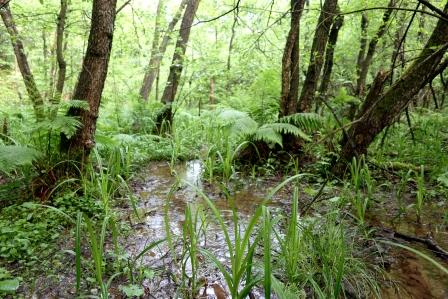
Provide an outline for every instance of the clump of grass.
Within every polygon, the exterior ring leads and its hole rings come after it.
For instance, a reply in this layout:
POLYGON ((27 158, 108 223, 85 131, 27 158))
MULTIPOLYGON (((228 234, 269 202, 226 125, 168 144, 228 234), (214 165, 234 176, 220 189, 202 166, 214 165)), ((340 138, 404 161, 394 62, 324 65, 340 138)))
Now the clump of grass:
MULTIPOLYGON (((214 264, 224 276, 232 298, 246 298, 254 286, 262 280, 259 276, 253 274, 254 254, 258 241, 263 236, 266 245, 270 238, 269 234, 270 230, 270 224, 267 219, 260 235, 256 233, 257 224, 263 213, 267 218, 269 214, 263 206, 259 207, 248 221, 247 225, 240 225, 236 208, 233 202, 234 198, 228 198, 232 206, 232 227, 228 228, 222 216, 219 211, 210 199, 201 191, 197 190, 198 194, 202 197, 206 204, 210 209, 224 236, 225 244, 230 257, 230 271, 226 267, 211 251, 205 249, 201 249, 202 254, 214 264), (255 240, 251 241, 252 235, 256 236, 255 240), (233 232, 233 242, 231 237, 233 232)), ((265 286, 269 291, 270 285, 269 278, 264 279, 265 286)), ((270 269, 265 269, 266 276, 270 273, 270 269)), ((265 257, 265 267, 268 263, 269 259, 265 257)))
POLYGON ((354 193, 351 197, 351 202, 354 208, 355 217, 360 225, 363 226, 365 223, 365 217, 371 201, 373 197, 374 189, 374 182, 367 164, 365 161, 364 155, 358 160, 354 157, 350 167, 351 183, 354 189, 354 193))
POLYGON ((356 248, 354 239, 349 236, 348 231, 342 222, 337 219, 338 213, 334 212, 327 215, 322 219, 316 218, 299 219, 297 211, 298 201, 298 189, 295 187, 291 215, 287 221, 284 232, 276 230, 276 237, 280 245, 280 253, 278 257, 278 271, 282 274, 289 285, 294 285, 298 289, 311 289, 317 298, 339 298, 346 295, 349 290, 356 294, 350 294, 361 298, 371 295, 379 296, 379 287, 375 277, 376 273, 368 267, 365 261, 355 256, 356 248))

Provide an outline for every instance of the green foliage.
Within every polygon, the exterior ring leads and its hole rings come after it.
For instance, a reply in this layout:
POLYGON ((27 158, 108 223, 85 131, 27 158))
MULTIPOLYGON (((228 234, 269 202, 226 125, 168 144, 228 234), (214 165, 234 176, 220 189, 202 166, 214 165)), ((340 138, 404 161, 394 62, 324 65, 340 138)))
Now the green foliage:
POLYGON ((313 113, 296 113, 280 118, 279 120, 280 122, 289 123, 294 125, 298 127, 307 132, 313 132, 322 128, 323 122, 323 120, 321 116, 317 114, 313 113))
POLYGON ((63 222, 60 216, 44 208, 33 205, 29 203, 25 203, 20 205, 13 205, 2 209, 0 216, 0 257, 8 261, 18 261, 25 264, 31 265, 40 262, 40 257, 43 256, 51 250, 50 243, 60 237, 59 228, 60 223, 63 222))
POLYGON ((2 267, 0 267, 0 295, 5 295, 15 293, 15 291, 19 288, 20 284, 20 278, 14 278, 9 272, 9 271, 2 267))
POLYGON ((357 296, 361 297, 370 295, 379 296, 379 287, 376 280, 376 273, 368 267, 366 262, 355 255, 357 251, 355 239, 341 222, 336 219, 337 211, 321 219, 315 219, 311 218, 299 220, 294 214, 288 221, 288 229, 283 236, 277 232, 277 238, 281 246, 278 269, 286 276, 289 283, 294 284, 299 287, 310 288, 317 298, 338 298, 344 294, 346 290, 355 291, 357 296))
POLYGON ((31 165, 33 161, 41 156, 40 152, 32 148, 23 146, 11 145, 0 145, 0 172, 8 173, 22 166, 31 165))
MULTIPOLYGON (((197 190, 198 193, 206 203, 211 210, 215 220, 218 224, 220 229, 224 236, 226 248, 230 255, 230 270, 227 270, 223 263, 209 251, 205 249, 201 250, 202 254, 217 267, 224 277, 231 294, 231 297, 235 299, 246 298, 251 290, 261 279, 252 275, 252 268, 255 248, 257 244, 257 240, 251 243, 250 240, 251 235, 254 234, 258 221, 262 213, 262 207, 258 208, 248 222, 243 232, 234 203, 232 204, 232 230, 228 228, 220 212, 209 198, 201 191, 197 190), (234 235, 234 240, 230 239, 231 231, 234 235)), ((261 230, 266 234, 268 230, 261 230)), ((270 237, 265 235, 265 240, 270 237)), ((231 198, 227 199, 231 201, 235 200, 231 198)), ((266 269, 266 273, 270 273, 266 269)))

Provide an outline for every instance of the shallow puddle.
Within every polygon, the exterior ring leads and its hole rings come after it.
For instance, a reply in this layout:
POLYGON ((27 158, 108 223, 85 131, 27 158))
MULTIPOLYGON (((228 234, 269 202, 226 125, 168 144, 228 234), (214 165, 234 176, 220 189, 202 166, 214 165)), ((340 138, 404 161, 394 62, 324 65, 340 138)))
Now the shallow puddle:
MULTIPOLYGON (((152 163, 146 173, 146 178, 134 187, 140 198, 140 209, 147 211, 143 221, 133 224, 138 227, 135 233, 130 238, 128 244, 128 250, 136 253, 143 249, 145 245, 152 241, 165 237, 165 205, 168 204, 169 225, 173 234, 181 236, 186 204, 190 202, 201 203, 202 201, 195 189, 206 190, 207 195, 211 198, 230 225, 231 219, 231 207, 223 192, 217 187, 201 181, 202 167, 200 161, 191 161, 175 167, 177 178, 172 174, 170 168, 166 162, 152 163), (179 184, 175 191, 169 196, 170 192, 177 179, 179 184)), ((435 268, 432 264, 410 252, 399 249, 391 249, 391 255, 392 262, 387 276, 394 282, 383 286, 383 294, 385 298, 448 298, 448 278, 435 268)), ((427 211, 423 218, 423 223, 431 223, 426 225, 416 225, 408 216, 390 221, 393 217, 393 209, 388 208, 376 215, 383 215, 375 218, 376 225, 392 228, 400 232, 416 236, 423 236, 430 231, 437 242, 444 248, 448 248, 448 234, 441 224, 442 219, 440 209, 433 213, 427 211)), ((250 216, 258 205, 262 202, 270 187, 265 185, 259 186, 248 183, 233 194, 240 218, 244 218, 250 216)), ((210 250, 223 262, 227 260, 228 254, 224 247, 224 239, 218 226, 211 220, 207 229, 207 236, 201 245, 206 247, 210 250)), ((225 285, 223 278, 215 269, 204 269, 200 276, 207 277, 208 289, 202 291, 208 294, 213 294, 214 285, 225 285)), ((274 206, 282 206, 286 208, 291 199, 289 194, 282 194, 274 206)), ((168 249, 165 244, 158 253, 154 252, 149 256, 152 262, 166 255, 168 249)), ((166 290, 174 291, 166 280, 163 284, 166 290)), ((263 298, 258 289, 256 298, 263 298)), ((416 244, 407 244, 414 247, 416 244)))

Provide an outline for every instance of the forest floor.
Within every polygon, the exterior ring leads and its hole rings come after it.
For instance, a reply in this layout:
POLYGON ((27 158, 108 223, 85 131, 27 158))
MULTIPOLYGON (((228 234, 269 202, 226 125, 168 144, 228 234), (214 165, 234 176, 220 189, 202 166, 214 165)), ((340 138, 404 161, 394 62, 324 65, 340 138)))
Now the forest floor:
MULTIPOLYGON (((412 213, 404 213, 399 217, 399 210, 392 197, 392 192, 386 188, 379 187, 375 194, 376 200, 367 217, 369 232, 372 241, 365 244, 363 250, 372 252, 371 264, 380 266, 384 269, 381 287, 382 298, 448 298, 448 277, 442 275, 431 263, 409 251, 376 242, 376 240, 390 240, 403 243, 402 239, 394 238, 393 232, 424 238, 430 234, 436 243, 443 248, 448 248, 448 235, 447 226, 443 218, 443 212, 446 208, 446 201, 434 199, 425 210, 419 225, 412 213)), ((232 220, 232 213, 229 203, 218 185, 208 183, 201 180, 202 164, 198 161, 194 160, 177 165, 174 176, 167 162, 151 162, 138 176, 131 185, 134 193, 138 198, 137 218, 135 211, 128 202, 124 202, 116 208, 123 222, 128 225, 128 231, 120 242, 128 256, 135 256, 152 242, 166 238, 166 225, 168 223, 172 234, 179 237, 182 233, 187 203, 202 203, 196 188, 207 194, 214 202, 228 225, 232 220)), ((146 298, 171 298, 176 295, 177 282, 175 278, 182 275, 177 262, 171 257, 169 245, 165 242, 151 250, 138 262, 152 271, 143 281, 146 298)), ((241 220, 248 219, 266 196, 269 191, 281 181, 280 175, 267 178, 249 178, 240 180, 232 186, 236 205, 241 220)), ((38 298, 67 298, 74 294, 74 272, 73 259, 69 259, 66 263, 54 266, 63 269, 56 277, 42 277, 36 281, 34 296, 38 298)), ((212 264, 203 262, 197 271, 199 279, 203 284, 200 293, 205 298, 225 298, 220 296, 226 288, 224 277, 212 264)), ((228 266, 229 253, 226 249, 224 237, 218 225, 212 219, 206 219, 206 233, 200 239, 199 246, 207 249, 228 266)), ((331 211, 331 202, 337 201, 342 191, 338 186, 325 187, 319 199, 308 213, 316 217, 331 211)), ((271 203, 272 214, 288 214, 291 206, 292 190, 289 186, 285 188, 275 195, 271 203)), ((301 185, 302 192, 299 198, 299 205, 305 206, 313 197, 313 190, 319 189, 321 182, 307 183, 301 185)), ((120 285, 125 282, 118 279, 113 282, 110 292, 114 298, 121 298, 120 285)), ((434 257, 421 243, 405 243, 434 257)), ((262 288, 252 290, 253 298, 264 298, 262 288)), ((178 256, 182 255, 182 244, 175 242, 173 246, 178 256)), ((60 248, 73 248, 73 244, 68 241, 60 244, 60 248)), ((413 200, 410 194, 405 199, 406 204, 411 204, 413 200)), ((397 183, 390 177, 384 177, 385 180, 391 180, 392 186, 397 183)), ((191 267, 186 266, 187 273, 191 274, 191 267)), ((90 292, 94 294, 99 291, 94 288, 90 292)), ((346 211, 349 222, 350 214, 346 211)), ((356 223, 351 219, 355 228, 356 223)), ((106 245, 112 247, 112 243, 106 245)))

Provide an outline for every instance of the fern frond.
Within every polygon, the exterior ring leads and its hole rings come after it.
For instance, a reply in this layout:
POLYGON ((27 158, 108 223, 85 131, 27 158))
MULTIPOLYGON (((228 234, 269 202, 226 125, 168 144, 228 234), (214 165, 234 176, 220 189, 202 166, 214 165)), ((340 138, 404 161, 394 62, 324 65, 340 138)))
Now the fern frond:
POLYGON ((48 119, 38 123, 33 131, 44 132, 61 133, 65 134, 69 138, 75 134, 78 129, 83 125, 76 117, 63 115, 59 115, 52 119, 48 119))
POLYGON ((33 161, 42 155, 40 152, 32 148, 22 146, 12 145, 0 145, 0 171, 7 173, 21 166, 28 165, 32 164, 33 161))
POLYGON ((253 136, 253 140, 258 141, 262 141, 269 144, 278 144, 283 147, 282 140, 282 135, 271 127, 267 125, 264 125, 257 129, 257 130, 253 136))
POLYGON ((303 139, 307 141, 311 141, 311 137, 299 128, 296 126, 291 124, 285 123, 270 123, 262 126, 263 127, 269 127, 273 129, 274 131, 279 133, 283 135, 284 134, 289 134, 303 139))
POLYGON ((254 120, 245 112, 233 109, 222 109, 218 114, 218 118, 223 126, 226 126, 230 128, 230 133, 234 135, 245 136, 254 134, 258 127, 258 123, 254 120))
POLYGON ((70 100, 68 101, 61 101, 60 106, 60 107, 65 109, 67 110, 70 108, 75 108, 79 109, 88 110, 90 109, 88 102, 83 100, 70 100))
POLYGON ((232 123, 240 119, 249 117, 247 113, 245 112, 234 109, 228 108, 226 108, 219 111, 218 112, 218 119, 222 122, 228 124, 228 123, 232 123))
POLYGON ((323 121, 321 116, 315 113, 298 113, 286 116, 279 119, 279 122, 292 124, 302 129, 303 130, 310 132, 315 131, 319 129, 323 126, 323 121))

